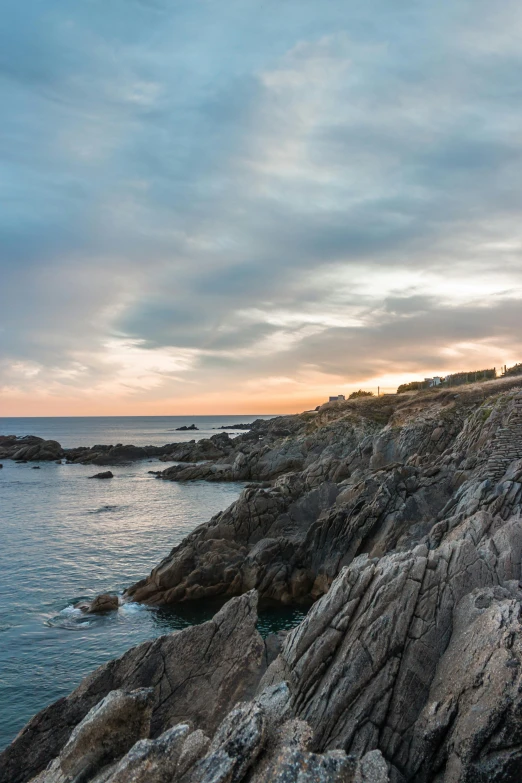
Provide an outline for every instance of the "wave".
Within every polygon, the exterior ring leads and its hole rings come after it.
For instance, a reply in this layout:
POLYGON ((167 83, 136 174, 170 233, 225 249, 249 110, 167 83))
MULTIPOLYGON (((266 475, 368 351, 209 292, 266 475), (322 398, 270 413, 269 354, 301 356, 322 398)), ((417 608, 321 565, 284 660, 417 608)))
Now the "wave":
POLYGON ((94 509, 89 510, 85 513, 92 514, 97 514, 119 510, 123 509, 125 506, 113 505, 104 505, 94 509))
POLYGON ((55 616, 46 620, 44 624, 49 627, 70 630, 84 630, 87 628, 99 626, 102 623, 120 620, 146 612, 157 611, 157 607, 151 607, 133 602, 122 604, 117 611, 106 614, 96 614, 88 615, 81 611, 76 605, 79 601, 88 601, 92 598, 79 598, 72 604, 68 605, 55 616))

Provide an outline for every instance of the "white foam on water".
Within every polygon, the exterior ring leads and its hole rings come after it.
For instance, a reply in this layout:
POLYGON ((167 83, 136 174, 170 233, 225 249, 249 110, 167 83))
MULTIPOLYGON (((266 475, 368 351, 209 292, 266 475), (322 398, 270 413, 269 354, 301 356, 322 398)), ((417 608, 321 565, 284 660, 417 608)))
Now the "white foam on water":
POLYGON ((78 608, 73 605, 69 605, 59 612, 61 613, 60 614, 71 617, 77 616, 76 617, 82 616, 82 611, 78 608))
POLYGON ((133 602, 121 604, 119 608, 119 612, 123 614, 137 614, 145 611, 151 611, 151 607, 141 604, 133 602))

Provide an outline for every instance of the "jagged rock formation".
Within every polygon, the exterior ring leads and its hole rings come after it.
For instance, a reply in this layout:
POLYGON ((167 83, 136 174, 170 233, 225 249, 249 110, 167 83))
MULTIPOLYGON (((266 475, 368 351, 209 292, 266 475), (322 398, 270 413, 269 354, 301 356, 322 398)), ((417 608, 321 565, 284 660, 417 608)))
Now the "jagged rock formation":
POLYGON ((326 781, 373 783, 519 783, 522 767, 522 441, 520 429, 522 380, 517 383, 493 383, 474 388, 324 406, 316 416, 271 421, 262 442, 248 434, 234 446, 233 464, 243 453, 250 479, 262 479, 263 486, 248 486, 235 504, 192 533, 141 583, 128 590, 127 596, 160 604, 214 595, 235 596, 211 622, 141 645, 92 674, 75 692, 35 717, 0 759, 0 783, 24 783, 37 775, 37 783, 164 783, 320 783, 326 781), (256 594, 281 601, 316 600, 303 621, 282 639, 263 643, 255 628, 256 594), (142 705, 143 717, 114 732, 114 745, 96 722, 114 720, 115 707, 126 699, 142 705))
MULTIPOLYGON (((285 417, 286 431, 294 434, 277 439, 271 434, 254 444, 249 434, 234 441, 233 462, 172 467, 163 472, 163 478, 257 478, 262 484, 248 486, 236 503, 188 536, 152 573, 127 591, 127 598, 156 604, 171 603, 216 595, 237 595, 255 587, 262 597, 287 603, 314 600, 326 592, 341 568, 363 552, 377 558, 395 549, 408 550, 418 544, 440 540, 444 525, 451 524, 455 513, 470 516, 480 508, 500 515, 514 514, 520 502, 516 486, 496 483, 501 474, 522 455, 522 396, 518 389, 492 383, 457 393, 449 391, 413 396, 403 395, 324 406, 317 416, 285 417)), ((264 423, 265 433, 281 430, 280 419, 264 423)))

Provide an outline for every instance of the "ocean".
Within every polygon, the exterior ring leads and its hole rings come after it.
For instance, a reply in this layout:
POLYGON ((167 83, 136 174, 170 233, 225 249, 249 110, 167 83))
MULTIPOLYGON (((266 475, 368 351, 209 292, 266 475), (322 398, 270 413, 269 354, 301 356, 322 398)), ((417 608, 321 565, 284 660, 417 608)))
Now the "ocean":
MULTIPOLYGON (((40 463, 40 468, 4 460, 0 480, 0 749, 9 743, 34 713, 75 688, 84 676, 98 666, 143 641, 209 619, 218 608, 212 603, 157 609, 131 604, 108 616, 84 616, 72 606, 101 592, 118 592, 145 575, 195 527, 232 503, 242 490, 242 483, 209 484, 200 482, 181 484, 156 480, 148 471, 165 465, 155 460, 135 462, 128 466, 110 467, 115 477, 110 481, 89 481, 93 466, 40 463)), ((220 426, 252 421, 259 416, 186 417, 0 418, 0 434, 35 435, 59 441, 64 447, 110 444, 161 445, 165 443, 211 436, 220 426), (195 423, 198 432, 176 432, 177 427, 195 423)), ((259 628, 263 634, 295 625, 304 614, 298 609, 268 609, 260 614, 259 628)))

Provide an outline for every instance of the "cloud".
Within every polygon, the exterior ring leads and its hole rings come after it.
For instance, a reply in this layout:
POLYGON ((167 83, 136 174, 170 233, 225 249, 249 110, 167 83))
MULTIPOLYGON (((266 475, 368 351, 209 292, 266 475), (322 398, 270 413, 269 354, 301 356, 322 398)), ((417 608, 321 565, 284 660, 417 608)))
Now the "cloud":
POLYGON ((331 2, 325 8, 310 0, 265 3, 248 9, 236 0, 173 7, 161 0, 79 4, 31 0, 23 7, 8 0, 0 40, 0 88, 4 117, 0 137, 0 233, 0 387, 14 399, 38 391, 59 399, 70 394, 132 397, 136 404, 183 399, 185 385, 196 395, 210 388, 222 394, 283 393, 299 405, 305 390, 320 396, 330 383, 349 386, 378 380, 520 359, 522 156, 518 32, 522 27, 522 11, 510 0, 499 9, 462 0, 435 4, 331 2))

